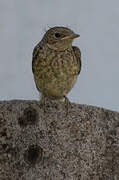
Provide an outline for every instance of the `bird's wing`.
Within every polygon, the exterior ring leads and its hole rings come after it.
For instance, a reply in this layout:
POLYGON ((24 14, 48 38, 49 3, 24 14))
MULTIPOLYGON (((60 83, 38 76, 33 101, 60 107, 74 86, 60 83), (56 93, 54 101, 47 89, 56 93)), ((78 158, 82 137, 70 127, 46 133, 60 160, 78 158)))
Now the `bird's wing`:
POLYGON ((32 58, 32 72, 35 73, 35 70, 38 56, 39 52, 39 48, 38 45, 36 45, 33 51, 32 58))
POLYGON ((44 52, 43 47, 41 43, 38 43, 35 47, 33 51, 32 58, 32 71, 34 74, 38 66, 38 64, 42 62, 45 57, 44 56, 44 52))
POLYGON ((82 64, 81 63, 81 52, 79 48, 75 46, 72 46, 73 50, 77 60, 78 68, 78 75, 80 73, 82 64))

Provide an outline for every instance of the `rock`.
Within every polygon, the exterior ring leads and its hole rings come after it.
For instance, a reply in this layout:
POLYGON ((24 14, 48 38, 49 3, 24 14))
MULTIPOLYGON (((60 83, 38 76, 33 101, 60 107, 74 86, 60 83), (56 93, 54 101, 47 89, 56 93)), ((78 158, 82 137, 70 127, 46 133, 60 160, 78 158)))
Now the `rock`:
POLYGON ((67 116, 66 113, 66 109, 63 102, 49 102, 46 104, 45 111, 40 102, 36 101, 28 101, 15 100, 11 101, 1 101, 0 104, 0 180, 118 180, 119 178, 119 113, 104 109, 86 105, 81 105, 72 103, 72 106, 67 116))

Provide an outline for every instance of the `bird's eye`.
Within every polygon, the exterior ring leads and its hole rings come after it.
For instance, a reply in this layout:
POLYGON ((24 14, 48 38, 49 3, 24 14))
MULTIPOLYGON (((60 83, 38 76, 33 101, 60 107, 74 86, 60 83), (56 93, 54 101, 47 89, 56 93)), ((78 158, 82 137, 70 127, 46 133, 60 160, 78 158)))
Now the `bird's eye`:
POLYGON ((55 37, 58 38, 62 37, 61 36, 61 34, 59 33, 55 33, 55 37))

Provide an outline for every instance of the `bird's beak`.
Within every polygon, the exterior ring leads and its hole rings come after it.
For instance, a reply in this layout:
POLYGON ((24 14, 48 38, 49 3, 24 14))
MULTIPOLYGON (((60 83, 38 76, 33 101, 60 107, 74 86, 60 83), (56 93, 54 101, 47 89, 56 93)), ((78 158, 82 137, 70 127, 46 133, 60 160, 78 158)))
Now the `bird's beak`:
POLYGON ((81 36, 78 34, 73 34, 71 38, 73 38, 71 39, 77 38, 81 36))
POLYGON ((80 35, 78 34, 74 34, 76 33, 73 34, 62 38, 61 40, 72 39, 80 37, 80 35))

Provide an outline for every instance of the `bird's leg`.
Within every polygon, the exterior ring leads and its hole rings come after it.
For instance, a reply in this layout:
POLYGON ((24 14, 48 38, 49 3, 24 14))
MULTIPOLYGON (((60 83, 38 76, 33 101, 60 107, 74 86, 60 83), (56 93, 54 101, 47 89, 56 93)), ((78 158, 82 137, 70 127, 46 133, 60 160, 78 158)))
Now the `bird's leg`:
POLYGON ((41 98, 40 102, 40 106, 44 111, 45 113, 46 111, 46 106, 48 99, 46 96, 42 95, 41 98))
POLYGON ((71 104, 68 98, 64 95, 63 98, 64 96, 65 102, 64 100, 65 104, 66 112, 66 116, 67 116, 71 107, 71 104))

